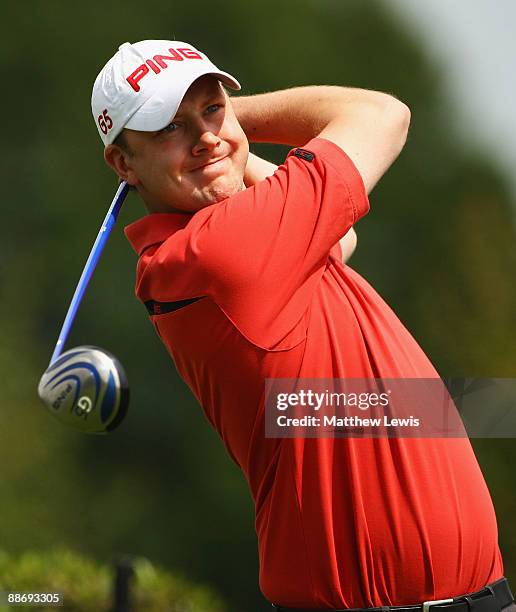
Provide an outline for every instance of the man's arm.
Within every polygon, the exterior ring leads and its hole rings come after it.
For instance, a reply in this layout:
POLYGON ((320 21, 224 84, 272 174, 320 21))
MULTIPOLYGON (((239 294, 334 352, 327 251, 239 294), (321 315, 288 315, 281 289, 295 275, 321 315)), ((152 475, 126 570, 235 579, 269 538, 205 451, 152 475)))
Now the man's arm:
POLYGON ((346 263, 349 259, 355 250, 357 245, 357 235, 352 226, 347 233, 341 238, 339 242, 341 247, 342 253, 342 263, 346 263))
MULTIPOLYGON (((263 180, 274 173, 278 166, 250 152, 246 167, 244 177, 245 186, 248 187, 263 180)), ((342 262, 346 263, 354 252, 357 244, 357 235, 353 228, 349 228, 351 229, 341 238, 340 243, 342 254, 342 262)))
POLYGON ((249 153, 249 156, 244 175, 244 182, 246 187, 248 187, 263 180, 274 173, 278 167, 273 163, 261 158, 253 153, 249 153))
POLYGON ((355 164, 369 193, 400 153, 405 143, 410 121, 410 112, 407 106, 390 95, 374 91, 334 86, 308 86, 249 96, 232 97, 231 101, 237 117, 250 142, 265 142, 301 146, 317 136, 330 140, 342 148, 355 164))

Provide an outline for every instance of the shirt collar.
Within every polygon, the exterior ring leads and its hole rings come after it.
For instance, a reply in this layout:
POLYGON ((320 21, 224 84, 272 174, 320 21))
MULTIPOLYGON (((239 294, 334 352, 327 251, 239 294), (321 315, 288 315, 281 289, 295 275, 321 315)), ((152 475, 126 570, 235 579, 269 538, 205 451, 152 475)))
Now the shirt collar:
POLYGON ((184 228, 192 218, 193 215, 188 213, 152 213, 128 225, 124 229, 125 235, 138 255, 141 256, 142 252, 149 246, 163 242, 177 231, 184 228))

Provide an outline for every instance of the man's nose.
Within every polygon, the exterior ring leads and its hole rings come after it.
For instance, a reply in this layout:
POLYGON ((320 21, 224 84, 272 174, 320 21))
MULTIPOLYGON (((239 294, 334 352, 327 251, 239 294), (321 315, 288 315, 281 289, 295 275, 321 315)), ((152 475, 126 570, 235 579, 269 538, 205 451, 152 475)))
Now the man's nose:
POLYGON ((211 131, 206 129, 207 130, 201 130, 197 137, 194 145, 192 151, 193 155, 198 155, 202 153, 207 151, 211 151, 215 149, 220 145, 221 141, 218 135, 211 131))

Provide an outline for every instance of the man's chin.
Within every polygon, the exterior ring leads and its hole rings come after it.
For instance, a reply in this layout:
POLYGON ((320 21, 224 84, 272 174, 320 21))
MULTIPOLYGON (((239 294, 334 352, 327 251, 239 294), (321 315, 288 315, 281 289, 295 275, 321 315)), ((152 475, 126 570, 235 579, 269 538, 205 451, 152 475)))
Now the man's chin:
POLYGON ((180 201, 176 199, 170 198, 170 203, 164 204, 158 207, 154 206, 152 211, 149 207, 149 212, 181 212, 193 214, 197 211, 223 201, 241 191, 245 190, 245 185, 242 180, 239 184, 236 180, 232 185, 231 183, 219 184, 213 183, 203 189, 193 190, 189 199, 184 199, 180 201))
POLYGON ((244 186, 243 180, 240 184, 236 183, 232 185, 216 186, 215 185, 210 188, 204 193, 206 202, 205 206, 217 203, 222 201, 232 196, 245 189, 245 184, 244 186))

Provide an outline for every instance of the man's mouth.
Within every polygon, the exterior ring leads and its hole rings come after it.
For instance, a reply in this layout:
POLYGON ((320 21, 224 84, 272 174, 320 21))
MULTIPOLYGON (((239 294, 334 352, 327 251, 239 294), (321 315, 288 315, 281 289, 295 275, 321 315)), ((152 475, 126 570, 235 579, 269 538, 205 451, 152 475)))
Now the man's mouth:
POLYGON ((192 171, 197 171, 212 167, 213 166, 214 168, 229 156, 225 156, 215 159, 216 160, 211 160, 204 164, 193 169, 192 171))

